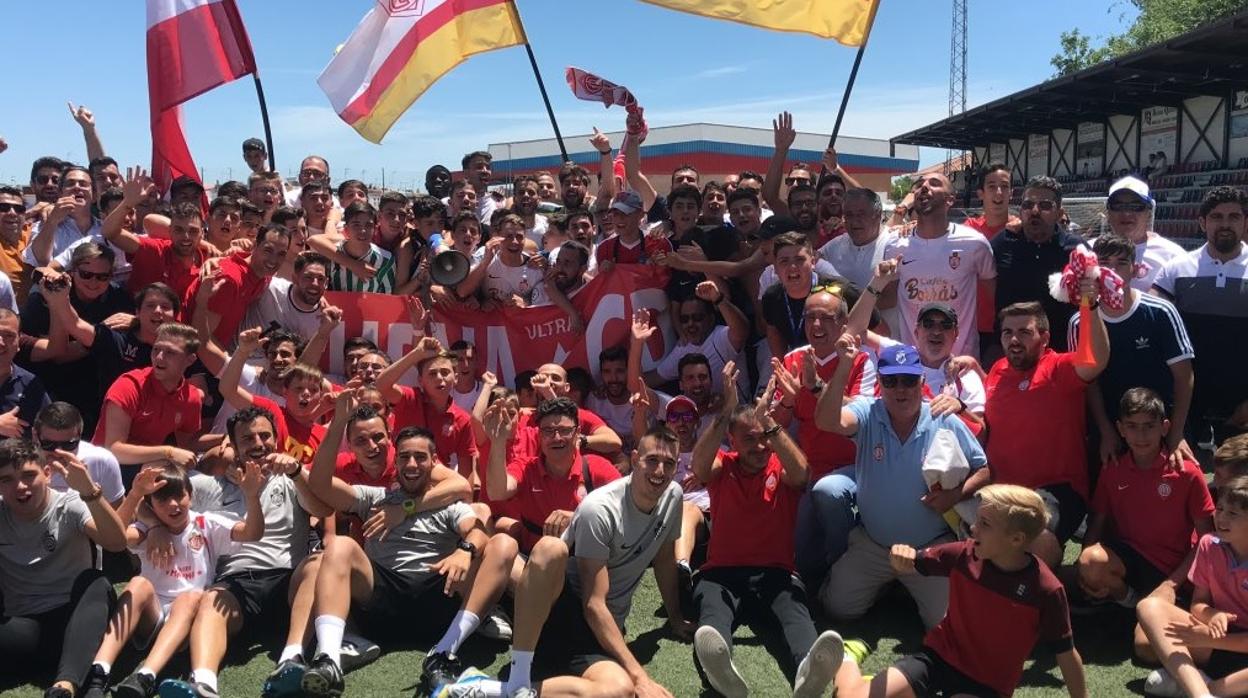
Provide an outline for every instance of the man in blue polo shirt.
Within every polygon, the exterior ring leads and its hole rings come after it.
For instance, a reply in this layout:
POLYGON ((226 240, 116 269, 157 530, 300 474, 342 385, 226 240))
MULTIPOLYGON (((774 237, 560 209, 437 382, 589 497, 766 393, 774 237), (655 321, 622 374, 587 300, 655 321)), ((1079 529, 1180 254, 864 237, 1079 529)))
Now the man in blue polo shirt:
POLYGON ((837 341, 838 367, 820 395, 814 416, 817 427, 852 438, 857 448, 855 468, 860 524, 850 532, 847 551, 832 567, 818 597, 833 618, 848 620, 863 616, 887 584, 899 579, 914 599, 926 628, 934 627, 944 616, 948 605, 948 579, 943 577, 898 576, 889 564, 890 547, 899 543, 921 548, 954 539, 943 514, 990 482, 984 451, 969 430, 955 414, 933 417, 923 394, 925 372, 918 351, 911 345, 896 345, 880 351, 878 366, 880 398, 860 398, 844 406, 844 387, 858 350, 857 339, 847 332, 837 341), (973 470, 959 488, 929 491, 922 475, 922 464, 938 431, 950 430, 973 470))

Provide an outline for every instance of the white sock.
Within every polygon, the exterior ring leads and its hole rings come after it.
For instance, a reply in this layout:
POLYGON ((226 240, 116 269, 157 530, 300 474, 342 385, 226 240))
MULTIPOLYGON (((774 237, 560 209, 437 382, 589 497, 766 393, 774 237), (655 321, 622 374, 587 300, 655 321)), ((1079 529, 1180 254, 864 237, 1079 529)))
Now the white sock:
POLYGON ((93 664, 100 667, 106 676, 111 674, 111 662, 102 661, 96 660, 93 664))
POLYGON ((149 667, 145 665, 140 667, 137 673, 141 674, 145 674, 154 679, 156 676, 156 672, 149 668, 149 667))
POLYGON ((531 679, 530 672, 532 660, 534 655, 534 651, 522 651, 513 649, 509 678, 506 685, 508 695, 519 688, 526 688, 531 687, 531 679))
POLYGON ((317 639, 317 653, 326 655, 333 663, 341 668, 340 659, 342 640, 345 629, 345 619, 327 615, 320 615, 315 620, 315 631, 317 639))
POLYGON ((209 687, 215 691, 218 690, 218 677, 216 672, 211 670, 197 668, 192 671, 192 680, 194 683, 203 684, 209 687))
POLYGON ((471 684, 476 691, 472 695, 487 698, 507 698, 509 692, 506 685, 500 681, 493 679, 483 679, 477 680, 473 680, 471 684))
POLYGON ((453 618, 444 635, 434 647, 430 653, 440 653, 455 654, 464 641, 476 630, 480 623, 479 617, 474 613, 461 609, 453 618))
POLYGON ((286 645, 282 651, 278 659, 278 664, 302 654, 304 648, 300 645, 286 645))

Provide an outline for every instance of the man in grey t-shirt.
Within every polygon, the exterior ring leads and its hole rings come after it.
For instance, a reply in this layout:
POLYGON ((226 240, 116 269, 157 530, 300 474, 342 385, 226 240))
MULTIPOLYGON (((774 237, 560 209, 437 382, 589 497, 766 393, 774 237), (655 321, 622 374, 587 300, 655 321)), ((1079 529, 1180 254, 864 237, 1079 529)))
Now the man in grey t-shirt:
POLYGON ((353 537, 338 535, 327 542, 315 591, 317 656, 301 678, 302 694, 316 698, 342 695, 344 682, 340 656, 343 631, 351 606, 357 607, 356 617, 370 635, 399 631, 408 636, 412 627, 447 628, 425 659, 418 694, 432 696, 440 685, 454 681, 462 671, 455 654, 502 595, 519 548, 515 540, 504 534, 489 536, 467 501, 472 496, 469 482, 458 475, 457 501, 437 501, 427 497, 435 485, 434 471, 439 469, 433 434, 420 427, 405 427, 394 439, 395 489, 349 484, 333 474, 344 431, 353 438, 374 421, 385 424, 373 408, 365 406, 352 409, 353 390, 340 392, 333 419, 313 461, 309 484, 317 497, 335 509, 367 519, 374 508, 405 499, 404 516, 382 538, 367 537, 362 546, 353 537))
MULTIPOLYGON (((518 585, 510 677, 506 683, 479 680, 450 686, 445 696, 531 696, 540 694, 590 694, 599 690, 648 696, 672 696, 651 678, 632 653, 624 638, 624 621, 630 610, 632 595, 647 567, 652 564, 672 631, 683 640, 691 637, 693 626, 680 612, 674 544, 680 533, 682 490, 674 481, 679 445, 676 435, 662 426, 645 433, 632 457, 631 475, 592 491, 577 508, 562 538, 542 537, 534 547, 518 585), (537 687, 532 685, 532 673, 545 677, 537 687), (548 625, 551 631, 543 634, 542 626, 548 625)), ((515 407, 498 400, 487 412, 485 423, 490 438, 506 438, 515 419, 515 407)))

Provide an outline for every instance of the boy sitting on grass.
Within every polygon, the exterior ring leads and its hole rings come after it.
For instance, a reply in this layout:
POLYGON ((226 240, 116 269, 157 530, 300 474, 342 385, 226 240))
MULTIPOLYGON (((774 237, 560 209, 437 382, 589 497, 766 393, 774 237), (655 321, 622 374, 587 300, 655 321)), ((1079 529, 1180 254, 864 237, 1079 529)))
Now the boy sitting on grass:
POLYGON ((1026 487, 996 484, 978 490, 979 509, 970 540, 937 545, 918 551, 904 544, 893 545, 890 563, 899 574, 912 573, 950 577, 949 606, 945 618, 926 635, 921 652, 904 658, 867 682, 854 661, 843 661, 835 680, 837 698, 910 698, 935 695, 987 697, 1010 696, 1018 684, 1026 661, 1038 639, 1053 651, 1071 697, 1087 698, 1083 665, 1073 642, 1065 591, 1053 572, 1026 549, 1046 527, 1048 515, 1042 497, 1026 487))
MULTIPOLYGON (((1170 425, 1161 396, 1147 388, 1137 387, 1126 391, 1120 402, 1116 427, 1128 450, 1115 458, 1102 471, 1091 505, 1092 513, 1084 540, 1084 547, 1074 568, 1080 590, 1095 599, 1111 600, 1131 609, 1144 596, 1161 595, 1172 605, 1185 582, 1195 553, 1192 541, 1212 531, 1214 506, 1202 471, 1197 463, 1185 460, 1180 471, 1169 467, 1170 455, 1164 446, 1170 425)), ((1135 627, 1136 656, 1156 662, 1141 628, 1135 627)))
POLYGON ((122 593, 83 689, 85 698, 105 697, 110 669, 128 640, 134 639, 150 649, 140 668, 114 688, 112 695, 121 698, 148 698, 156 694, 156 677, 176 651, 185 643, 198 610, 202 591, 214 579, 218 555, 233 552, 238 542, 259 540, 264 531, 264 517, 258 497, 264 481, 258 463, 248 462, 239 483, 246 497, 247 515, 243 522, 217 513, 200 513, 191 510, 191 483, 186 471, 172 464, 142 469, 118 510, 131 552, 138 554, 142 563, 141 574, 132 578, 122 593), (133 521, 140 505, 146 503, 172 543, 173 554, 164 568, 156 568, 142 552, 150 527, 133 521))
POLYGON ((1219 487, 1215 519, 1215 532, 1201 536, 1189 575, 1194 588, 1189 611, 1158 596, 1151 596, 1138 603, 1137 615, 1156 655, 1162 660, 1164 668, 1152 672, 1145 682, 1145 694, 1155 696, 1188 696, 1192 698, 1248 695, 1248 672, 1244 656, 1248 651, 1248 600, 1248 567, 1241 563, 1248 558, 1248 476, 1232 479, 1219 487), (1211 682, 1198 668, 1204 666, 1226 676, 1211 682))

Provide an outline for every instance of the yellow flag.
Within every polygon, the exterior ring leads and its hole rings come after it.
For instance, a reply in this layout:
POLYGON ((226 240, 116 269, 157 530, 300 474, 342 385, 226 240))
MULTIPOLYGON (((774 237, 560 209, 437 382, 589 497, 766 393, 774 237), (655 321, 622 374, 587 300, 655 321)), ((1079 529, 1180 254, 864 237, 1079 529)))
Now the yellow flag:
POLYGON ((642 0, 652 4, 690 13, 734 21, 774 30, 809 33, 824 38, 833 39, 846 46, 858 47, 865 42, 878 0, 642 0))

